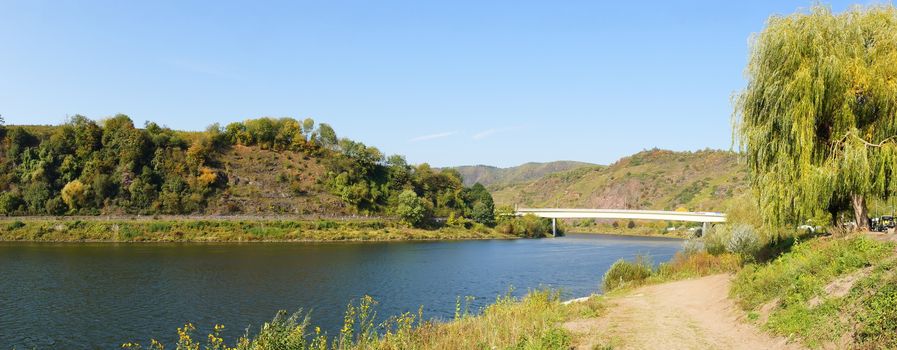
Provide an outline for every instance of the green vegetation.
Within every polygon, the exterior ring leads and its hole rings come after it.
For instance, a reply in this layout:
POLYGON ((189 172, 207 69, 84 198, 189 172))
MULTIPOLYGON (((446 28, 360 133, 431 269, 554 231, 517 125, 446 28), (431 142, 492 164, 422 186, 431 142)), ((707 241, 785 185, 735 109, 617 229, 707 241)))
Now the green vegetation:
POLYGON ((787 336, 795 336, 811 347, 841 348, 851 346, 863 348, 892 348, 897 345, 897 314, 895 310, 897 293, 893 287, 897 281, 897 263, 894 244, 875 241, 861 236, 844 238, 827 238, 815 239, 795 245, 791 251, 766 265, 749 265, 738 274, 731 293, 756 320, 772 332, 787 336))
POLYGON ((621 259, 615 262, 608 270, 605 274, 602 281, 602 286, 604 291, 611 291, 620 287, 631 284, 641 284, 646 279, 652 275, 654 268, 653 264, 649 258, 642 256, 638 256, 632 263, 621 259))
MULTIPOLYGON (((495 229, 497 232, 520 237, 534 238, 549 237, 552 233, 551 220, 535 216, 536 215, 529 214, 520 217, 514 216, 505 216, 499 219, 499 222, 495 229)), ((563 228, 557 226, 556 231, 561 236, 564 232, 563 228)))
POLYGON ((470 186, 479 183, 487 187, 499 187, 508 185, 533 181, 548 175, 564 172, 575 169, 585 167, 594 167, 594 164, 572 161, 556 161, 552 162, 542 163, 530 162, 517 166, 506 168, 501 168, 483 165, 467 166, 461 166, 452 168, 459 172, 464 180, 464 184, 470 186))
POLYGON ((496 231, 482 224, 475 224, 468 227, 449 225, 436 229, 424 229, 412 228, 395 221, 375 220, 320 220, 208 219, 175 218, 154 220, 150 218, 108 220, 97 218, 58 220, 48 218, 5 221, 0 221, 0 240, 61 242, 82 241, 126 242, 241 242, 264 241, 370 241, 403 240, 468 239, 498 239, 514 237, 496 231))
MULTIPOLYGON (((561 323, 571 318, 594 317, 601 313, 604 307, 599 298, 593 298, 585 302, 562 305, 556 291, 543 290, 532 292, 520 299, 509 295, 500 297, 477 317, 463 310, 459 300, 455 319, 449 322, 426 321, 420 308, 417 313, 405 313, 376 324, 376 301, 366 295, 356 304, 350 304, 347 308, 342 329, 338 335, 323 334, 318 327, 311 327, 310 318, 299 313, 291 315, 281 312, 270 322, 264 324, 256 334, 243 336, 230 348, 219 335, 224 326, 216 325, 212 334, 205 337, 206 341, 194 339, 195 327, 191 323, 179 328, 176 349, 181 350, 203 349, 276 350, 309 349, 482 349, 570 349, 573 335, 561 327, 561 323)), ((144 349, 141 345, 134 343, 125 343, 123 349, 144 349)), ((153 339, 147 349, 162 349, 162 345, 153 339)))
MULTIPOLYGON (((677 152, 654 149, 641 152, 622 159, 609 166, 587 166, 548 175, 530 182, 494 186, 490 188, 497 204, 526 207, 557 207, 644 209, 700 211, 723 211, 731 197, 746 190, 748 186, 747 168, 739 159, 738 153, 707 150, 695 152, 677 152)), ((604 228, 612 223, 603 221, 597 223, 604 228)))
POLYGON ((742 259, 736 255, 727 253, 716 255, 702 251, 686 249, 682 252, 678 252, 670 262, 662 263, 655 267, 647 257, 639 256, 632 262, 621 259, 614 263, 604 276, 602 282, 602 286, 605 292, 609 292, 621 289, 624 290, 646 284, 660 283, 687 278, 697 277, 720 273, 732 273, 738 271, 742 265, 742 259))
POLYGON ((5 127, 0 149, 0 214, 10 215, 183 214, 224 214, 243 213, 260 215, 281 214, 401 216, 406 222, 418 227, 438 227, 436 218, 467 218, 483 225, 494 225, 492 197, 482 186, 465 187, 457 170, 433 170, 428 164, 409 166, 401 155, 384 156, 375 148, 344 138, 339 138, 329 125, 308 119, 301 121, 289 118, 261 118, 220 126, 213 124, 204 132, 178 132, 149 122, 140 130, 124 114, 97 122, 77 115, 63 125, 50 127, 24 126, 5 127))
POLYGON ((770 18, 765 29, 753 38, 748 69, 748 87, 736 98, 735 133, 746 156, 753 192, 733 202, 727 217, 732 224, 707 233, 703 246, 712 253, 732 252, 750 263, 737 274, 731 292, 751 319, 773 333, 794 338, 813 348, 897 348, 897 287, 897 257, 894 242, 874 239, 863 233, 849 233, 851 221, 861 230, 867 229, 867 206, 888 215, 897 184, 897 148, 895 114, 897 87, 893 58, 897 53, 897 10, 891 5, 855 7, 837 15, 819 4, 805 12, 770 18), (834 235, 812 237, 794 228, 809 221, 834 235))
POLYGON ((887 199, 897 191, 897 94, 894 58, 897 53, 897 10, 891 5, 856 7, 836 15, 829 8, 817 5, 805 13, 771 17, 765 29, 753 38, 747 73, 748 85, 737 99, 736 132, 751 171, 751 184, 757 195, 764 220, 769 227, 798 224, 810 218, 824 223, 839 219, 841 213, 853 209, 852 218, 859 228, 867 228, 867 199, 887 199))
POLYGON ((638 220, 608 220, 581 219, 577 220, 559 220, 568 228, 567 230, 572 232, 579 233, 617 234, 622 235, 663 237, 688 238, 694 236, 702 226, 700 223, 688 223, 668 221, 638 220))

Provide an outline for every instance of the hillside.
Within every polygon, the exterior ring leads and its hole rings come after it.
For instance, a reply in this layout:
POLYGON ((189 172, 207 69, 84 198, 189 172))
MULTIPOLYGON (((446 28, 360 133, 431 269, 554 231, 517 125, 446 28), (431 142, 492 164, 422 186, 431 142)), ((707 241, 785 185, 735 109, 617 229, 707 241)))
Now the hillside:
POLYGON ((125 114, 94 121, 78 114, 59 126, 0 125, 0 214, 9 216, 72 215, 220 215, 276 216, 283 215, 396 217, 416 227, 436 225, 435 217, 462 217, 480 224, 492 224, 494 202, 483 186, 464 187, 458 172, 432 169, 426 164, 411 166, 399 155, 386 156, 374 147, 339 136, 328 124, 289 118, 256 118, 226 125, 212 124, 204 132, 178 131, 150 122, 140 128, 125 114))
POLYGON ((747 189, 747 171, 734 152, 707 150, 695 152, 677 152, 654 149, 623 158, 608 167, 584 167, 549 175, 534 181, 496 187, 492 190, 496 204, 527 206, 640 209, 672 210, 683 208, 692 211, 721 211, 726 200, 736 194, 747 189))
POLYGON ((217 160, 227 180, 227 185, 210 199, 206 212, 216 214, 277 215, 283 214, 314 215, 343 215, 351 213, 351 209, 337 196, 330 193, 317 181, 326 177, 326 168, 321 158, 306 156, 303 152, 266 150, 253 146, 236 145, 218 155, 217 160))
POLYGON ((454 167, 462 176, 465 185, 470 186, 477 183, 490 187, 502 186, 536 180, 548 175, 563 172, 582 167, 595 166, 594 164, 574 161, 556 161, 546 163, 530 162, 514 167, 502 168, 484 165, 466 166, 454 167))

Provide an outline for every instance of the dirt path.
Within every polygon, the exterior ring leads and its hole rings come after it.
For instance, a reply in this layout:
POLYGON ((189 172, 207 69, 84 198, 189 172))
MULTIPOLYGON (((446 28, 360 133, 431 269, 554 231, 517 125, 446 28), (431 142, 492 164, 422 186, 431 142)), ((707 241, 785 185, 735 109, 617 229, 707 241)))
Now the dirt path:
POLYGON ((728 293, 731 277, 727 275, 715 275, 706 277, 643 287, 623 296, 610 298, 608 311, 602 317, 568 322, 564 326, 581 337, 576 349, 592 349, 595 345, 612 344, 615 348, 630 349, 801 349, 798 344, 788 344, 784 338, 776 338, 763 332, 739 319, 737 315, 742 314, 728 297, 728 293))

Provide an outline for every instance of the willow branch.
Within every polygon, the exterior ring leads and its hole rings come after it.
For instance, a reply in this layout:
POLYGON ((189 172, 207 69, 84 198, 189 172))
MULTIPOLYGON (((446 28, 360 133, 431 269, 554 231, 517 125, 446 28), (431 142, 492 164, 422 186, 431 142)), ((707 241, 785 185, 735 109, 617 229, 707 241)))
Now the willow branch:
POLYGON ((858 136, 854 133, 850 133, 853 137, 862 142, 868 147, 874 147, 878 148, 882 147, 885 143, 894 139, 897 138, 897 135, 889 137, 876 144, 872 143, 869 142, 858 136))

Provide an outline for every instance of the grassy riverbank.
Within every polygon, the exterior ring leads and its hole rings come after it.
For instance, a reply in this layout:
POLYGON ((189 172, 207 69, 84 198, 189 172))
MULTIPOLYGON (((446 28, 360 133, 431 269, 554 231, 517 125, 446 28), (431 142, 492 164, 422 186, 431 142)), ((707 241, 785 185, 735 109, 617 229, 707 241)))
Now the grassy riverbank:
POLYGON ((655 268, 645 260, 619 261, 606 273, 603 281, 604 287, 612 296, 629 294, 633 288, 716 273, 734 274, 729 296, 741 307, 745 319, 770 335, 783 337, 811 348, 897 348, 897 266, 897 244, 879 235, 876 240, 863 233, 853 233, 844 236, 794 237, 777 241, 766 241, 751 254, 736 254, 713 248, 719 238, 710 237, 701 244, 716 253, 700 250, 689 253, 689 247, 670 262, 655 268))
POLYGON ((767 264, 749 265, 738 274, 733 284, 732 294, 756 324, 773 333, 794 338, 812 348, 897 348, 897 256, 894 243, 877 241, 860 234, 846 237, 823 237, 797 244, 792 250, 767 264))
POLYGON ((97 241, 104 242, 243 242, 266 241, 382 241, 417 240, 499 239, 514 238, 510 235, 503 234, 485 226, 475 225, 470 228, 450 226, 434 229, 421 229, 408 227, 397 222, 377 219, 371 220, 295 220, 273 219, 168 219, 162 220, 140 219, 69 219, 59 220, 51 218, 0 218, 0 241, 73 242, 97 241))
MULTIPOLYGON (((559 293, 548 290, 533 291, 521 299, 511 296, 500 297, 478 315, 467 313, 459 300, 454 320, 443 322, 426 320, 422 312, 401 314, 382 323, 375 323, 376 311, 376 301, 367 296, 347 308, 344 324, 339 334, 322 334, 320 329, 311 325, 311 320, 303 314, 288 315, 282 312, 271 321, 263 325, 258 332, 239 339, 232 347, 227 346, 216 332, 206 336, 196 336, 194 325, 188 324, 178 329, 176 349, 197 349, 203 344, 209 349, 271 350, 276 349, 506 349, 569 349, 573 343, 573 335, 562 327, 562 323, 574 319, 600 316, 604 308, 603 300, 596 297, 583 302, 563 304, 559 298, 559 293)), ((135 343, 123 344, 126 349, 162 349, 153 339, 145 347, 135 343)), ((168 343, 170 338, 161 338, 168 343)), ((217 330, 224 329, 216 325, 217 330)))

